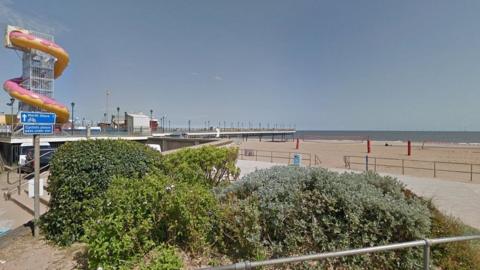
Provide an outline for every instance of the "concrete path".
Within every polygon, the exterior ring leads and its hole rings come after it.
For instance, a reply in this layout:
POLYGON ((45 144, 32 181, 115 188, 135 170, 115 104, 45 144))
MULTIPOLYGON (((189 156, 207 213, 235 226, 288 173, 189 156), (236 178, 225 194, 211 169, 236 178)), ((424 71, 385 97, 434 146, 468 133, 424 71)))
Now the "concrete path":
MULTIPOLYGON (((380 175, 388 175, 396 178, 403 183, 416 194, 427 199, 431 199, 435 206, 444 213, 458 218, 468 225, 480 229, 480 184, 473 184, 454 181, 442 180, 432 178, 418 177, 380 173, 380 175)), ((242 171, 241 176, 258 169, 267 168, 277 165, 285 165, 283 164, 275 164, 263 162, 239 160, 237 164, 242 171)), ((345 172, 349 170, 337 169, 330 169, 339 172, 345 172)))

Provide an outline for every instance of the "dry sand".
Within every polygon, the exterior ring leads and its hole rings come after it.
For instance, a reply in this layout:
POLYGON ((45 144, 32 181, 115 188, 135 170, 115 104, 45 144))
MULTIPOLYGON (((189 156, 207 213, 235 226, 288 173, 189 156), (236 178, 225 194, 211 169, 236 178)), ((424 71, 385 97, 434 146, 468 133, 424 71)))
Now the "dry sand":
MULTIPOLYGON (((436 170, 436 179, 480 183, 480 146, 476 145, 450 144, 432 144, 413 143, 411 156, 407 156, 407 144, 403 142, 396 142, 374 141, 369 155, 369 169, 387 173, 402 174, 402 162, 404 167, 403 171, 405 175, 428 177, 434 177, 434 166, 436 170), (472 182, 470 171, 474 172, 472 182), (442 170, 457 171, 455 172, 447 172, 442 170)), ((253 156, 245 156, 245 151, 242 151, 241 159, 285 163, 289 162, 288 156, 293 157, 293 153, 302 153, 302 164, 310 165, 317 165, 328 168, 345 168, 344 156, 358 156, 350 159, 350 169, 365 170, 365 157, 367 153, 367 141, 338 141, 330 140, 300 141, 300 148, 296 150, 294 141, 282 142, 262 141, 250 139, 246 141, 238 141, 241 149, 253 149, 253 156), (279 151, 273 154, 269 151, 279 151)))

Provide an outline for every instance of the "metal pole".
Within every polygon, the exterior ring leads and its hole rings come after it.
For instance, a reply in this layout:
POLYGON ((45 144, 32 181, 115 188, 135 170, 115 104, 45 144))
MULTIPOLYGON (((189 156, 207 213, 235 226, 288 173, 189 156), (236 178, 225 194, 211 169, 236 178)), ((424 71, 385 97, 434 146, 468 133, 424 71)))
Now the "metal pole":
POLYGON ((365 158, 365 165, 366 163, 365 171, 368 172, 368 155, 366 155, 365 158))
POLYGON ((473 164, 470 164, 470 181, 473 181, 473 164))
POLYGON ((39 223, 40 213, 40 203, 39 199, 40 189, 40 182, 39 184, 40 178, 40 139, 39 135, 34 135, 33 137, 34 151, 34 236, 37 237, 39 236, 38 221, 39 223))
POLYGON ((430 249, 431 243, 429 239, 424 239, 425 243, 423 253, 423 260, 424 258, 423 265, 423 269, 425 270, 429 270, 430 268, 430 249))
POLYGON ((74 109, 75 103, 73 102, 71 102, 72 114, 72 119, 71 130, 71 134, 73 137, 74 129, 74 109))
MULTIPOLYGON (((120 121, 119 115, 120 107, 117 107, 117 134, 119 133, 119 129, 120 121)), ((151 109, 151 113, 152 115, 152 111, 151 109)))

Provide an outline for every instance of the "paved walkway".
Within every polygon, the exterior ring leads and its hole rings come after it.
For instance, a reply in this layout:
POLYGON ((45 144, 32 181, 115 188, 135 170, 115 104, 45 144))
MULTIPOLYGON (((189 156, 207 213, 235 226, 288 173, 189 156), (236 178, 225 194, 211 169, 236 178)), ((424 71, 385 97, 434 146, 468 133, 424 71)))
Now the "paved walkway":
MULTIPOLYGON (((380 175, 386 175, 393 176, 403 183, 416 194, 425 198, 430 198, 436 207, 444 213, 458 218, 468 225, 480 229, 480 184, 473 184, 454 181, 442 180, 430 178, 380 173, 380 175)), ((277 165, 283 164, 274 164, 266 162, 240 160, 236 163, 242 171, 241 176, 258 169, 267 168, 277 165)), ((330 169, 339 172, 344 172, 349 170, 337 169, 330 169)))

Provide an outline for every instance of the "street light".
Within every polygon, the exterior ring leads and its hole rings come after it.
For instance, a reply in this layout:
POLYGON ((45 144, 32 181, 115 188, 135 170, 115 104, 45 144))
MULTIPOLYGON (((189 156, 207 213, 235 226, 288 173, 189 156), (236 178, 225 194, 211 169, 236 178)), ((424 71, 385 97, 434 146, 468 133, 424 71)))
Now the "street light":
POLYGON ((117 122, 116 120, 117 124, 117 134, 119 132, 119 128, 120 120, 119 115, 120 107, 115 108, 117 109, 117 122))
POLYGON ((74 127, 74 109, 75 103, 73 102, 71 102, 72 118, 71 130, 71 134, 73 135, 74 127))
POLYGON ((13 135, 13 130, 14 126, 12 125, 14 125, 13 118, 13 107, 15 99, 14 98, 10 98, 10 103, 8 103, 5 105, 11 106, 11 113, 10 117, 11 119, 10 118, 11 122, 11 129, 10 131, 13 135))

